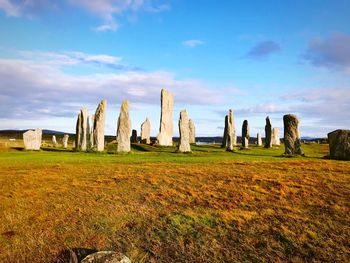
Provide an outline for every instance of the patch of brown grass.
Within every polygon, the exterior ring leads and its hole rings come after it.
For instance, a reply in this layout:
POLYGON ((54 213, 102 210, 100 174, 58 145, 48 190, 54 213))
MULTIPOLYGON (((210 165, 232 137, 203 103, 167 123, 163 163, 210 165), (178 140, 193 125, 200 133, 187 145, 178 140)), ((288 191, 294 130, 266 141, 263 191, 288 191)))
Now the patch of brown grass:
POLYGON ((288 261, 296 262, 311 261, 346 262, 350 257, 349 249, 350 223, 349 215, 350 177, 350 163, 325 160, 316 161, 300 160, 293 161, 277 162, 228 161, 209 164, 146 163, 141 165, 121 164, 86 163, 50 164, 46 165, 27 163, 13 165, 9 163, 1 167, 0 184, 0 262, 53 262, 64 248, 88 248, 100 250, 111 249, 124 253, 135 262, 194 262, 271 261, 275 262, 288 261))

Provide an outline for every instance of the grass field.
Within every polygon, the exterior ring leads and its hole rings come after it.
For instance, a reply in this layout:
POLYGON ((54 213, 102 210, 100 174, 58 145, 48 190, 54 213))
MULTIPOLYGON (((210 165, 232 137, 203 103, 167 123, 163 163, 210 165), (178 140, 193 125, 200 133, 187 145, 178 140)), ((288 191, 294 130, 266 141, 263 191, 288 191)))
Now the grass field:
POLYGON ((238 150, 234 153, 226 152, 215 145, 195 146, 191 154, 179 154, 173 147, 168 148, 134 145, 131 154, 113 154, 115 148, 110 144, 106 153, 79 153, 47 146, 41 152, 26 152, 13 147, 21 147, 21 141, 11 144, 2 142, 0 152, 0 262, 54 262, 63 257, 65 249, 70 248, 80 252, 79 256, 97 250, 114 250, 124 253, 134 262, 334 262, 350 262, 350 162, 330 160, 323 158, 328 152, 328 145, 302 145, 307 157, 288 158, 282 157, 283 147, 271 149, 252 147, 248 150, 238 150))

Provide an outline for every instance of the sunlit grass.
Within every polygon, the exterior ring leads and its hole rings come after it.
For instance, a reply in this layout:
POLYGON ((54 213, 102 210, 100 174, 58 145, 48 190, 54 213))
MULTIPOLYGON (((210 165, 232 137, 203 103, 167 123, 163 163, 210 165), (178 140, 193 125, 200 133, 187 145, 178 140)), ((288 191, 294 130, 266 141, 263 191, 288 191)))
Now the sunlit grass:
POLYGON ((86 248, 96 250, 117 250, 127 255, 135 262, 230 262, 291 261, 296 262, 313 261, 346 262, 349 257, 349 230, 350 162, 323 159, 328 150, 327 145, 302 145, 307 157, 283 158, 283 147, 268 149, 253 147, 248 150, 236 149, 235 153, 226 152, 217 146, 194 146, 191 154, 176 153, 175 147, 165 148, 135 145, 130 154, 113 154, 113 145, 104 153, 79 153, 61 149, 54 151, 48 145, 45 151, 27 152, 14 149, 3 149, 0 154, 0 262, 53 262, 64 248, 86 248))

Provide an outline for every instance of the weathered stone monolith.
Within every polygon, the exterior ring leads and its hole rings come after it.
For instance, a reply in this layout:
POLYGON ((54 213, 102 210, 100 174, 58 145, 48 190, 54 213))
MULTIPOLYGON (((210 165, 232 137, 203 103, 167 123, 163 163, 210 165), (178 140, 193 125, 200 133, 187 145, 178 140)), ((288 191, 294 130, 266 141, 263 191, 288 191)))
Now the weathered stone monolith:
POLYGON ((267 148, 271 148, 272 146, 272 126, 269 118, 268 115, 266 119, 265 132, 265 146, 263 147, 267 148))
POLYGON ((86 108, 82 108, 78 116, 76 128, 76 150, 81 151, 85 151, 88 149, 89 141, 90 130, 88 112, 86 108))
POLYGON ((235 141, 235 127, 234 122, 233 111, 230 109, 227 116, 227 135, 226 150, 228 151, 232 151, 235 149, 233 148, 235 141))
POLYGON ((244 120, 242 127, 242 148, 248 148, 249 144, 250 133, 248 121, 246 120, 244 120))
POLYGON ((174 101, 173 94, 162 88, 161 93, 161 111, 160 124, 159 133, 157 137, 158 144, 162 146, 172 146, 173 126, 173 109, 174 101))
POLYGON ((66 149, 68 145, 68 143, 69 135, 65 134, 63 137, 62 142, 62 147, 66 149))
POLYGON ((350 160, 350 130, 343 130, 339 129, 332 132, 328 133, 328 137, 330 152, 330 157, 331 159, 344 160, 350 160))
POLYGON ((107 104, 106 100, 101 100, 97 108, 94 116, 93 131, 93 149, 97 151, 102 151, 104 150, 105 142, 105 124, 106 112, 107 104))
POLYGON ((90 136, 89 137, 89 147, 87 148, 91 149, 94 149, 94 128, 95 116, 93 113, 91 116, 90 136))
POLYGON ((303 155, 303 152, 301 148, 301 140, 300 133, 298 127, 299 123, 299 119, 295 115, 291 114, 288 114, 283 116, 284 126, 284 134, 285 154, 288 155, 303 155))
POLYGON ((195 125, 192 119, 189 120, 189 124, 190 140, 190 144, 194 144, 196 143, 195 136, 195 125))
POLYGON ((150 122, 148 118, 146 118, 146 119, 141 125, 141 143, 145 144, 149 144, 151 143, 150 136, 151 126, 150 122))
POLYGON ((54 134, 52 137, 52 146, 55 147, 57 146, 57 142, 56 137, 54 134))
POLYGON ((262 146, 262 141, 261 134, 259 133, 257 133, 257 144, 258 146, 262 146))
POLYGON ((225 118, 225 123, 224 127, 223 138, 221 146, 221 148, 226 148, 227 142, 227 138, 228 122, 228 115, 226 115, 225 118))
POLYGON ((278 145, 278 146, 280 145, 279 130, 278 128, 273 128, 272 131, 272 145, 278 145))
POLYGON ((130 140, 131 140, 131 143, 138 143, 137 136, 137 130, 133 129, 132 132, 130 140))
POLYGON ((190 144, 190 139, 189 120, 188 115, 186 110, 182 110, 180 113, 179 124, 179 130, 180 138, 178 150, 181 152, 189 152, 191 151, 190 144))
POLYGON ((120 111, 120 114, 118 119, 117 134, 117 144, 118 142, 117 148, 117 152, 129 152, 130 150, 131 123, 131 121, 129 115, 129 104, 127 100, 123 100, 120 111))
POLYGON ((34 130, 28 130, 27 132, 23 133, 23 137, 24 145, 25 150, 40 150, 42 137, 42 130, 38 128, 34 130))

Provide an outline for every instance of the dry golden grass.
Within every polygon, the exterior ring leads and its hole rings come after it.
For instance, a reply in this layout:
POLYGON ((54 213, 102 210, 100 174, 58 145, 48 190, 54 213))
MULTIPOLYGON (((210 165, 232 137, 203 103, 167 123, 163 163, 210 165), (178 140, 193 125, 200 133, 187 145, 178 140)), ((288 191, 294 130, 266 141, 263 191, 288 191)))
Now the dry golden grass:
MULTIPOLYGON (((145 157, 148 153, 135 153, 127 158, 135 158, 134 163, 112 161, 125 157, 105 154, 95 155, 96 161, 86 160, 95 154, 64 153, 33 153, 11 152, 0 154, 0 262, 55 262, 64 248, 86 248, 96 250, 118 250, 136 262, 346 262, 350 259, 349 245, 350 227, 349 209, 350 193, 350 162, 335 161, 312 158, 280 159, 262 158, 243 159, 238 155, 222 152, 223 159, 213 159, 207 164, 194 154, 186 156, 191 162, 178 162, 169 158, 170 153, 163 153, 156 157, 166 161, 150 161, 145 157), (42 155, 42 160, 34 158, 42 155)), ((324 151, 323 146, 314 145, 312 151, 324 151)))

